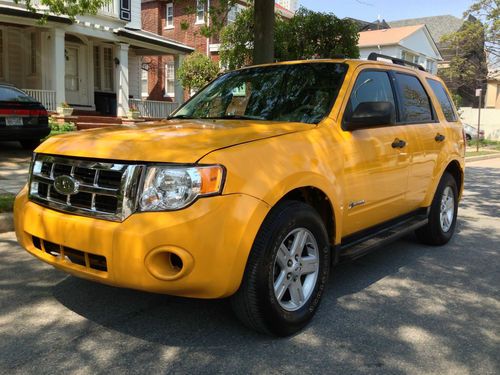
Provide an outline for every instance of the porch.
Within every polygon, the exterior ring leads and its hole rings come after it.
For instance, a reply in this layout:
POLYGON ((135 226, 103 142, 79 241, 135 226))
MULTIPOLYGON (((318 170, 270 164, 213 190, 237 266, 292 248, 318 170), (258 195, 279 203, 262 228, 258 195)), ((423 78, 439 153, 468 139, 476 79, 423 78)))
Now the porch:
MULTIPOLYGON (((121 27, 112 29, 94 24, 78 22, 72 24, 50 21, 41 25, 34 20, 0 14, 0 82, 7 82, 25 91, 30 95, 44 104, 49 111, 54 111, 64 101, 77 110, 96 111, 103 115, 126 117, 130 104, 134 104, 145 118, 165 118, 177 107, 179 103, 143 100, 141 83, 144 56, 153 56, 174 55, 175 66, 179 66, 185 53, 190 53, 193 49, 184 45, 141 30, 134 30, 121 27)), ((176 82, 176 98, 183 99, 183 88, 176 82)))

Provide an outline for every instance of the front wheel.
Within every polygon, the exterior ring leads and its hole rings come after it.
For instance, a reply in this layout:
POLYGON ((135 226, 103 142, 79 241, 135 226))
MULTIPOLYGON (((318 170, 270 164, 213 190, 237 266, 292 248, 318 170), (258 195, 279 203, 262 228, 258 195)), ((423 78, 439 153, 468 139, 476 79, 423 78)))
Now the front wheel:
POLYGON ((458 205, 458 190, 456 182, 452 175, 445 171, 439 184, 433 200, 429 214, 428 224, 415 232, 419 240, 424 243, 437 246, 446 244, 450 240, 453 235, 456 225, 458 205))
POLYGON ((238 291, 232 298, 232 306, 239 319, 248 327, 263 333, 268 333, 280 336, 286 336, 297 332, 309 322, 318 308, 328 277, 330 265, 330 252, 327 232, 320 217, 314 208, 301 202, 286 201, 274 208, 264 222, 256 238, 249 257, 242 283, 238 291))

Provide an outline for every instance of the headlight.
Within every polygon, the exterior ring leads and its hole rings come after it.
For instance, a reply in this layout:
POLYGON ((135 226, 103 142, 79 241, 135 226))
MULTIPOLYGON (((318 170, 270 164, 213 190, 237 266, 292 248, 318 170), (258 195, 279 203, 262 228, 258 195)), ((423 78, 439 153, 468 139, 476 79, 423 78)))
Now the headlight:
POLYGON ((186 207, 199 197, 220 194, 222 190, 224 171, 222 166, 179 167, 171 166, 152 166, 147 169, 142 191, 140 195, 139 206, 141 211, 160 211, 177 210, 186 207))

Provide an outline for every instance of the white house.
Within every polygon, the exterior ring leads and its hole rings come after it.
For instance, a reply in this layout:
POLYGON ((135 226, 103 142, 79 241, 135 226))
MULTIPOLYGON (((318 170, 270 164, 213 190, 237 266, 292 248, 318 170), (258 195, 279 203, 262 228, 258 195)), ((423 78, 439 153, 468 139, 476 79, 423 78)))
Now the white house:
MULTIPOLYGON (((46 23, 40 23, 40 14, 28 12, 21 4, 16 4, 12 1, 0 0, 0 81, 10 83, 25 90, 45 104, 49 110, 54 110, 59 103, 66 102, 76 109, 92 111, 96 110, 104 114, 123 116, 128 112, 129 103, 141 100, 141 56, 174 55, 175 65, 179 65, 184 55, 193 51, 191 47, 165 38, 161 36, 141 30, 141 0, 111 0, 110 4, 104 7, 94 16, 78 16, 75 22, 64 16, 49 15, 46 23)), ((182 98, 182 89, 177 83, 176 88, 178 98, 182 98)), ((168 103, 152 103, 156 105, 163 105, 168 103)), ((43 12, 43 6, 38 7, 43 12)))
POLYGON ((437 73, 437 62, 443 59, 433 39, 425 25, 417 25, 377 30, 360 32, 358 45, 360 50, 360 58, 367 59, 370 53, 375 52, 393 57, 399 58, 422 65, 431 73, 437 73))

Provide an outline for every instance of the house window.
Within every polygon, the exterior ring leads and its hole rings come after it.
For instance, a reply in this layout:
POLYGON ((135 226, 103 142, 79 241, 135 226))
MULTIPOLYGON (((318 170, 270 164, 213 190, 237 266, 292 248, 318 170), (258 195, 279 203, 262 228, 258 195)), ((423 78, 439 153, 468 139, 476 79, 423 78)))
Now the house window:
POLYGON ((403 60, 410 62, 415 62, 416 59, 418 64, 418 56, 409 52, 403 50, 401 55, 403 60))
POLYGON ((107 91, 114 91, 114 82, 113 75, 114 71, 113 66, 113 51, 112 47, 103 47, 103 81, 102 90, 107 91))
POLYGON ((29 58, 30 70, 30 74, 36 74, 37 70, 36 57, 37 50, 36 39, 36 33, 31 31, 30 36, 30 54, 29 58))
POLYGON ((144 97, 148 97, 149 95, 148 76, 148 70, 144 69, 142 69, 141 72, 141 96, 144 97))
POLYGON ((432 73, 434 69, 434 62, 431 60, 427 60, 426 63, 426 69, 427 71, 432 73))
POLYGON ((94 89, 98 91, 103 91, 114 92, 114 72, 113 47, 103 46, 94 46, 93 51, 94 51, 93 56, 94 82, 94 89))
POLYGON ((94 65, 93 63, 94 71, 94 89, 99 90, 101 89, 101 62, 100 47, 96 46, 94 46, 94 65))
POLYGON ((205 4, 203 0, 197 0, 196 15, 196 24, 200 24, 205 22, 205 4))
POLYGON ((238 7, 235 5, 231 7, 227 15, 227 22, 229 23, 233 23, 236 21, 237 15, 239 11, 238 7))
POLYGON ((166 6, 166 28, 174 28, 174 18, 173 7, 173 3, 167 3, 166 6))
POLYGON ((174 62, 172 61, 173 62, 168 62, 165 66, 165 76, 166 74, 165 81, 166 82, 165 89, 165 96, 174 97, 175 95, 175 71, 174 62))

